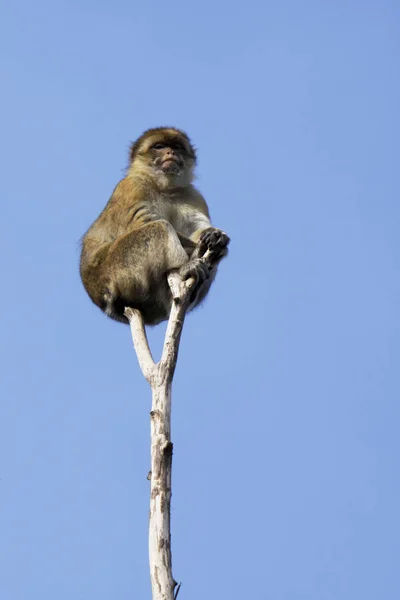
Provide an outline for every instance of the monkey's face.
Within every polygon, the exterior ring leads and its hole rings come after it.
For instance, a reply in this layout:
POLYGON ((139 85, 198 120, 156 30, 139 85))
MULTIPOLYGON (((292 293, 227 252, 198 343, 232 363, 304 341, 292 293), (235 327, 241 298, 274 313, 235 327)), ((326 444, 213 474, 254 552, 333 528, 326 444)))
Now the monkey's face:
POLYGON ((187 185, 193 180, 193 171, 196 159, 195 152, 186 134, 178 130, 169 128, 159 128, 145 132, 131 148, 131 153, 132 167, 138 161, 144 166, 150 169, 152 175, 162 187, 167 187, 173 185, 187 185))
POLYGON ((149 152, 152 159, 152 163, 155 169, 160 170, 164 173, 175 175, 179 175, 184 167, 185 163, 185 152, 182 143, 178 140, 166 140, 157 142, 150 147, 149 152))

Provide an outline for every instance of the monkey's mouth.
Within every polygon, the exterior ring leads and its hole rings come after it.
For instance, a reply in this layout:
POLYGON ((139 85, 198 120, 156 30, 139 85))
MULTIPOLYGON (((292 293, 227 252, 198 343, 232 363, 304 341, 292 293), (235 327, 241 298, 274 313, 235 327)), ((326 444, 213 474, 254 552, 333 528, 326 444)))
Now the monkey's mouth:
POLYGON ((177 160, 173 159, 167 159, 162 162, 161 167, 164 172, 170 172, 175 173, 180 171, 180 166, 177 160))

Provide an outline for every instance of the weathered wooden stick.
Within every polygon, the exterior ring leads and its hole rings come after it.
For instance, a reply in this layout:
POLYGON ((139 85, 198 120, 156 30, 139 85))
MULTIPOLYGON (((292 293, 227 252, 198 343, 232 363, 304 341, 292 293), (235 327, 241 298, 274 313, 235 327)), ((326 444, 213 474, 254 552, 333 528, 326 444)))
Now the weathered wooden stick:
POLYGON ((152 391, 151 426, 151 451, 149 545, 150 572, 153 600, 176 600, 180 586, 174 591, 177 584, 172 575, 170 516, 172 459, 171 424, 171 391, 172 381, 177 361, 180 338, 185 317, 194 283, 193 279, 183 282, 178 273, 174 272, 168 275, 168 281, 172 294, 173 300, 164 343, 161 359, 157 365, 153 360, 146 335, 144 323, 140 311, 129 308, 125 308, 125 315, 129 321, 134 345, 140 367, 144 376, 149 383, 152 391))

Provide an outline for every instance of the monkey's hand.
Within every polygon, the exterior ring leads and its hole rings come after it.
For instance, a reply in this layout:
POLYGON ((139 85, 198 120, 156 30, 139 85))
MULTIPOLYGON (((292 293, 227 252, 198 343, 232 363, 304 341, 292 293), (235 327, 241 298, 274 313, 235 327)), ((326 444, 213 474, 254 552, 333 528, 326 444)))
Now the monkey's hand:
POLYGON ((227 247, 230 241, 230 239, 224 231, 213 227, 209 227, 201 232, 198 243, 198 254, 199 258, 204 257, 210 265, 214 266, 216 264, 228 253, 227 247))

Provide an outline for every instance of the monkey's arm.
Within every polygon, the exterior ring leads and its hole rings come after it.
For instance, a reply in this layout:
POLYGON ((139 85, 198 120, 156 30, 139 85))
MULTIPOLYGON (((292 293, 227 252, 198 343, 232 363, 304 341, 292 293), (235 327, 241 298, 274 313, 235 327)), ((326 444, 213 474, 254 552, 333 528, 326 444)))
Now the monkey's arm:
POLYGON ((191 258, 199 255, 198 247, 198 243, 202 232, 210 227, 210 223, 208 218, 204 219, 204 215, 200 214, 197 218, 192 215, 190 219, 182 223, 182 228, 186 232, 176 231, 181 244, 188 255, 191 258))
POLYGON ((195 242, 183 234, 178 231, 179 232, 176 232, 181 243, 181 244, 190 257, 192 253, 196 247, 196 242, 195 242))
POLYGON ((200 238, 201 232, 211 226, 210 218, 209 217, 207 207, 201 207, 190 205, 184 205, 176 216, 176 223, 173 224, 181 240, 181 242, 187 240, 196 244, 200 238))
POLYGON ((227 247, 229 243, 229 237, 223 231, 212 226, 208 216, 200 212, 195 212, 185 224, 185 232, 191 236, 189 237, 181 232, 177 232, 180 242, 191 259, 201 258, 208 251, 210 265, 215 266, 228 252, 227 247))

